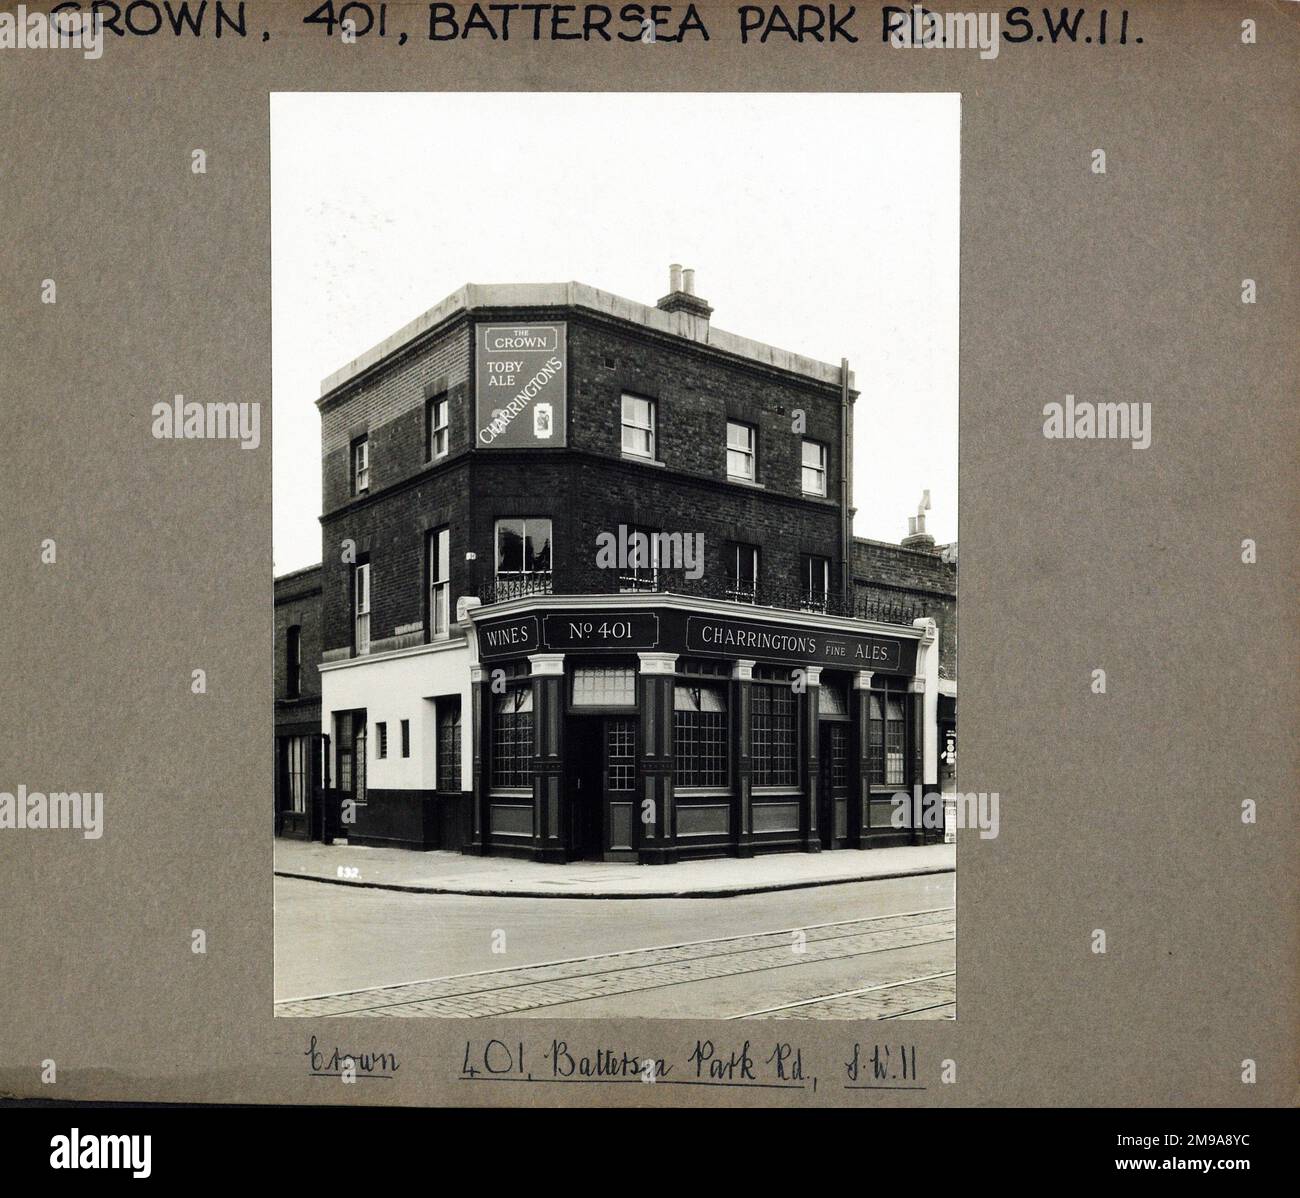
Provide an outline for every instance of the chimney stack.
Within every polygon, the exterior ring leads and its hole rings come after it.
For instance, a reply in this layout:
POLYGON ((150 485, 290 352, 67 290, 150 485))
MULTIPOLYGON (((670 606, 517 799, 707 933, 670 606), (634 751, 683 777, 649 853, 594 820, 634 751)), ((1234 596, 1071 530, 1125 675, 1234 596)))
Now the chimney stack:
POLYGON ((935 541, 932 535, 928 534, 925 527, 925 513, 931 506, 929 489, 926 489, 918 506, 916 515, 908 517, 908 535, 899 543, 902 547, 920 550, 931 551, 935 550, 935 541))
POLYGON ((683 269, 678 263, 670 264, 670 292, 657 301, 657 307, 667 312, 685 312, 705 322, 706 327, 713 310, 708 303, 695 294, 695 272, 693 268, 683 269))

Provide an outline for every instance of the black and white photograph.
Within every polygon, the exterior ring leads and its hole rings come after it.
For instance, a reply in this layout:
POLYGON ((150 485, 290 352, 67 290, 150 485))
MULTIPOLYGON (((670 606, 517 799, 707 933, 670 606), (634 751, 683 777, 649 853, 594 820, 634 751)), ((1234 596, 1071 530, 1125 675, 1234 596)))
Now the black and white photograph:
POLYGON ((275 1007, 277 1015, 761 1017, 855 1019, 955 1018, 957 672, 957 329, 959 98, 954 95, 574 95, 272 95, 275 622, 275 1007))
POLYGON ((1286 1162, 1300 1071, 1297 588, 1297 289, 1300 3, 1127 0, 1125 5, 939 9, 919 4, 490 4, 413 0, 0 0, 0 200, 7 252, 0 266, 0 507, 4 513, 0 806, 0 1108, 5 1178, 117 1177, 383 1185, 447 1149, 507 1180, 559 1159, 588 1178, 622 1177, 646 1140, 671 1147, 675 1175, 762 1176, 806 1123, 874 1133, 870 1179, 907 1186, 1142 1173, 1239 1174, 1286 1162))

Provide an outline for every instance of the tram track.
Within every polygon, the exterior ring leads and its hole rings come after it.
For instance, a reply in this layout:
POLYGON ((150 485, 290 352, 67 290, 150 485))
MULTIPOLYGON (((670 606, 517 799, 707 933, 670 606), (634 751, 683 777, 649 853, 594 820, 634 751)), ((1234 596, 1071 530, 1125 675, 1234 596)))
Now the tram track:
MULTIPOLYGON (((946 907, 615 952, 283 1001, 276 1004, 277 1016, 342 1015, 377 1017, 432 1016, 471 1018, 545 1011, 664 988, 685 987, 755 973, 781 971, 784 985, 790 984, 786 970, 808 964, 827 968, 852 959, 878 957, 910 949, 923 949, 951 942, 955 935, 955 909, 946 907)), ((797 1002, 775 1006, 770 1017, 783 1017, 787 1009, 796 1017, 817 1017, 797 1002)), ((846 1002, 875 988, 866 987, 852 993, 819 996, 802 1005, 814 1006, 831 998, 846 1002)))
MULTIPOLYGON (((955 979, 955 969, 938 973, 818 996, 729 1016, 731 1020, 747 1018, 774 1017, 811 1017, 824 1014, 818 1009, 843 1000, 858 999, 888 991, 901 991, 907 987, 916 987, 926 983, 946 983, 948 979, 955 979)), ((954 999, 873 1016, 880 1020, 905 1018, 925 1011, 955 1009, 954 999)))

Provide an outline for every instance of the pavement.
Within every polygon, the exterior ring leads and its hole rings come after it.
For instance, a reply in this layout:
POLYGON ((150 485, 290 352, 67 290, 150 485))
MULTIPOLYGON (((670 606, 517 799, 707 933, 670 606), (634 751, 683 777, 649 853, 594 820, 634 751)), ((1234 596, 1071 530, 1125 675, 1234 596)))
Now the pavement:
POLYGON ((348 886, 419 893, 533 898, 616 899, 709 898, 955 872, 955 844, 944 844, 761 855, 746 859, 724 858, 648 866, 626 863, 583 861, 560 865, 496 857, 475 857, 457 853, 325 844, 277 838, 274 847, 274 872, 277 876, 348 886))

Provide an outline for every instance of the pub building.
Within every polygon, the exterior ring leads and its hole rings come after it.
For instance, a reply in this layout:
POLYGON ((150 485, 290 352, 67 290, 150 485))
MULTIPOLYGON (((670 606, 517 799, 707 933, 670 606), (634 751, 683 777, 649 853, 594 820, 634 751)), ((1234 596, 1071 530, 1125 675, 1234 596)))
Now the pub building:
POLYGON ((282 826, 282 834, 560 862, 593 858, 653 864, 699 857, 916 844, 943 834, 896 823, 893 795, 940 781, 940 714, 955 726, 955 570, 924 535, 898 547, 850 535, 855 392, 847 363, 827 364, 717 329, 689 271, 672 266, 668 294, 650 307, 576 283, 465 286, 321 385, 323 507, 319 645, 320 725, 311 814, 282 826))

